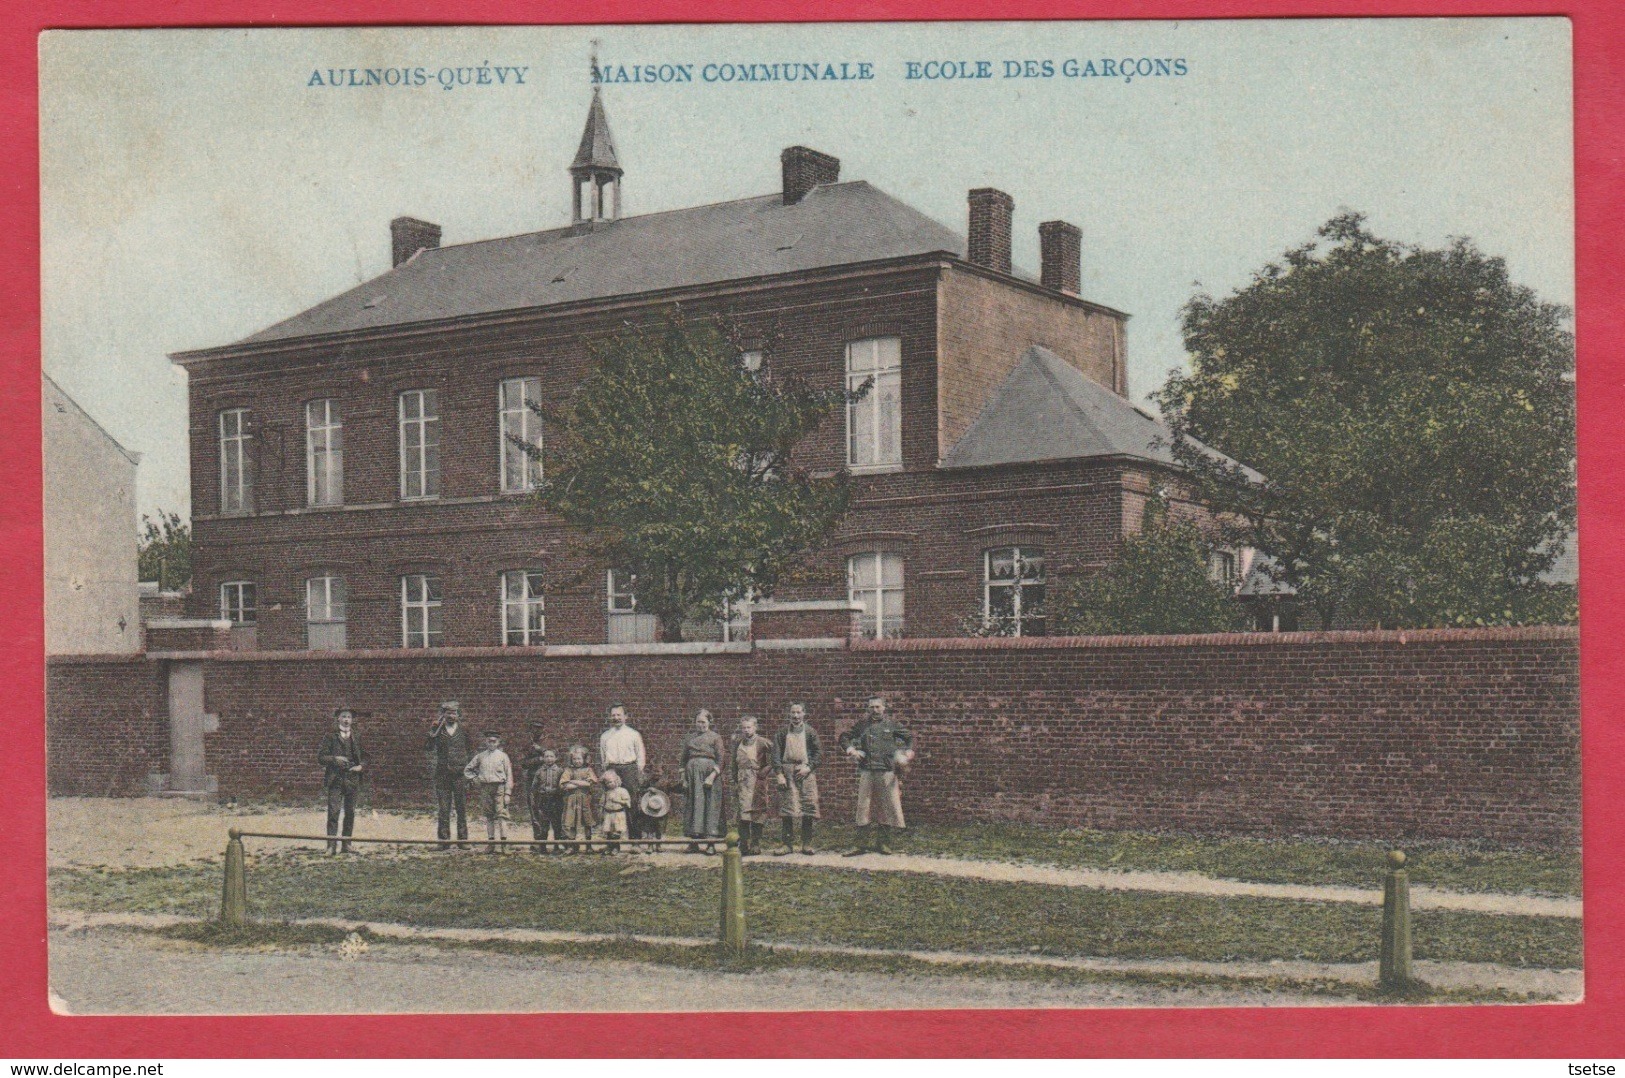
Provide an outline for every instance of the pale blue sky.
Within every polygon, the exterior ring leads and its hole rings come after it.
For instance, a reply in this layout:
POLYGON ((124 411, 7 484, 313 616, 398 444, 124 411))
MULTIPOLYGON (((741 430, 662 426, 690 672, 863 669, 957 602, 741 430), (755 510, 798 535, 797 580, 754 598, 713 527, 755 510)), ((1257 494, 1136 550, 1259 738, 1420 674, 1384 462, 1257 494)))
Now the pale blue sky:
POLYGON ((1138 403, 1183 359, 1176 314, 1197 288, 1224 294, 1343 207, 1366 211, 1379 234, 1429 245, 1467 234, 1547 299, 1572 304, 1574 283, 1569 24, 1552 19, 1516 19, 335 30, 58 32, 41 39, 45 369, 143 461, 138 502, 143 510, 187 507, 185 379, 166 353, 231 342, 389 268, 388 220, 405 213, 441 223, 448 244, 567 224, 566 174, 590 97, 585 68, 594 37, 604 63, 871 61, 876 77, 869 82, 608 86, 604 95, 624 168, 624 213, 632 214, 776 191, 780 149, 800 142, 840 157, 843 179, 865 179, 963 232, 967 188, 996 185, 1016 199, 1015 260, 1036 267, 1038 221, 1064 217, 1083 228, 1083 295, 1129 312, 1129 389, 1138 403), (906 60, 1065 60, 1127 57, 1185 58, 1184 78, 906 81, 906 60), (327 89, 308 86, 312 69, 419 66, 430 73, 424 88, 327 89), (529 67, 524 84, 439 90, 435 71, 484 64, 529 67))

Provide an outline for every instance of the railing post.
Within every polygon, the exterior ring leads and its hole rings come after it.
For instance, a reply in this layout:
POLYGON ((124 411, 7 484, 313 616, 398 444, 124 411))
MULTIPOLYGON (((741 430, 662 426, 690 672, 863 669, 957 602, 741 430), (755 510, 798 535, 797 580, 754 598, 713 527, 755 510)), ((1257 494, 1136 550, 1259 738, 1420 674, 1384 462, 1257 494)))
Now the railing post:
POLYGON ((1412 944, 1408 874, 1404 867, 1407 857, 1401 850, 1393 850, 1388 855, 1389 870, 1385 879, 1379 970, 1379 986, 1384 989, 1403 990, 1413 986, 1412 965, 1412 944))
POLYGON ((725 956, 733 957, 743 956, 746 946, 746 924, 744 907, 742 862, 737 831, 731 831, 726 836, 723 857, 723 879, 721 901, 720 943, 725 956))
POLYGON ((223 924, 236 926, 244 923, 247 915, 245 859, 241 833, 238 829, 233 828, 228 831, 229 839, 225 855, 224 884, 220 920, 223 924))

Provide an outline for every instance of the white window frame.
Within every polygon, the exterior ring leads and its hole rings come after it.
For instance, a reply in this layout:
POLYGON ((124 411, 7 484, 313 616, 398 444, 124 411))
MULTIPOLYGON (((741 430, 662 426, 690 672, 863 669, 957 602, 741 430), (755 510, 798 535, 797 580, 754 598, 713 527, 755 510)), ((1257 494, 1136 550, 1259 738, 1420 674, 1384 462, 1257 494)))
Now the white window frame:
POLYGON ((255 582, 246 580, 223 581, 219 586, 220 618, 230 621, 233 627, 251 627, 257 625, 257 586, 255 582))
POLYGON ((443 640, 443 626, 436 623, 444 602, 440 579, 435 573, 405 574, 400 578, 402 649, 441 647, 443 640), (412 598, 413 582, 417 583, 418 598, 412 598))
POLYGON ((343 424, 338 401, 332 397, 306 402, 307 453, 307 505, 314 507, 343 505, 343 424))
POLYGON ((740 599, 729 597, 724 599, 721 615, 718 619, 721 643, 741 642, 750 640, 751 613, 753 605, 752 597, 748 596, 740 599))
POLYGON ((983 597, 983 625, 990 628, 997 623, 1007 623, 1017 637, 1034 634, 1028 631, 1029 624, 1041 630, 1047 625, 1047 616, 1041 608, 1039 613, 1028 614, 1023 610, 1024 592, 1029 587, 1044 587, 1046 601, 1048 586, 1046 553, 1045 548, 1029 544, 1011 544, 984 550, 983 597), (1008 580, 993 580, 991 573, 994 553, 1010 550, 1016 575, 1008 580), (995 618, 992 612, 991 599, 994 589, 1011 591, 1011 613, 1010 619, 995 618), (1039 562, 1038 574, 1033 576, 1026 575, 1029 559, 1039 562))
POLYGON ((306 634, 308 650, 344 650, 347 646, 347 588, 343 577, 329 574, 305 579, 306 634))
POLYGON ((545 643, 545 613, 544 578, 541 570, 528 569, 502 571, 499 580, 499 603, 501 610, 501 630, 503 646, 539 646, 545 643), (520 627, 516 629, 511 622, 516 612, 519 616, 520 627), (517 597, 509 585, 518 584, 517 597))
POLYGON ((1240 584, 1240 558, 1236 552, 1225 549, 1215 549, 1209 553, 1209 577, 1215 583, 1234 588, 1240 584))
POLYGON ((740 353, 739 362, 744 370, 751 373, 759 373, 764 365, 765 355, 764 349, 747 349, 740 353))
POLYGON ((540 402, 540 377, 516 377, 502 380, 498 386, 500 488, 503 493, 521 493, 536 489, 543 477, 542 458, 530 456, 512 442, 512 437, 541 450, 544 436, 542 417, 528 405, 540 402))
POLYGON ((221 410, 218 417, 218 444, 220 460, 220 511, 222 515, 243 515, 252 513, 254 492, 251 445, 253 438, 251 427, 251 410, 246 407, 221 410))
POLYGON ((400 494, 402 501, 434 500, 440 496, 440 425, 439 394, 437 389, 417 389, 400 392, 398 399, 398 436, 401 473, 400 494), (416 430, 417 446, 408 448, 408 430, 416 430), (415 415, 409 415, 409 401, 414 405, 415 415), (416 461, 410 459, 409 452, 416 452, 416 461))
POLYGON ((636 575, 625 570, 611 568, 606 571, 606 619, 607 639, 609 643, 652 643, 658 640, 658 618, 639 612, 634 590, 636 575))
POLYGON ((864 612, 860 617, 860 631, 865 639, 891 639, 903 636, 906 616, 905 596, 906 584, 906 562, 903 555, 890 551, 868 551, 848 556, 846 561, 849 601, 863 604, 864 612), (858 568, 865 563, 870 568, 874 584, 860 587, 858 583, 858 568), (889 563, 896 566, 896 583, 889 586, 886 582, 886 569, 889 563))
POLYGON ((849 469, 856 473, 901 470, 902 459, 901 339, 887 335, 850 342, 846 347, 846 389, 849 395, 856 392, 867 380, 874 379, 869 389, 859 400, 848 400, 846 410, 846 458, 849 469), (859 460, 858 435, 868 429, 871 460, 859 460), (891 427, 885 425, 888 414, 891 418, 891 427))

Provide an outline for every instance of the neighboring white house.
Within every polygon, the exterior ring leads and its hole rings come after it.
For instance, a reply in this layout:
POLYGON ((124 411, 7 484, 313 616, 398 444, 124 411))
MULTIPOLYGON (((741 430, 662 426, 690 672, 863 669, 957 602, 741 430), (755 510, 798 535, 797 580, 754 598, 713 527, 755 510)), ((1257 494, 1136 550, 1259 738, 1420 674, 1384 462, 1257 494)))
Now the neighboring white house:
POLYGON ((46 375, 43 379, 43 471, 45 594, 45 648, 47 655, 127 653, 140 650, 137 554, 138 542, 135 490, 139 454, 126 450, 46 375))

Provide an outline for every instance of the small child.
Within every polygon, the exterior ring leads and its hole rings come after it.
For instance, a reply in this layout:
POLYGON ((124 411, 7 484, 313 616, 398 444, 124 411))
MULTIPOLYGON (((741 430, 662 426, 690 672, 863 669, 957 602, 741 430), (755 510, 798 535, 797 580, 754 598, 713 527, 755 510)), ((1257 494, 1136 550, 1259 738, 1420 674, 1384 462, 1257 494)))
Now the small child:
MULTIPOLYGON (((651 764, 645 772, 638 807, 644 824, 643 833, 634 837, 650 839, 662 839, 665 835, 666 821, 671 809, 670 796, 666 793, 668 784, 664 774, 658 764, 651 764)), ((658 852, 659 847, 645 847, 645 852, 652 853, 658 852)))
POLYGON ((620 845, 615 839, 628 838, 628 811, 632 805, 630 792, 622 785, 619 775, 611 769, 603 777, 604 786, 602 834, 606 842, 604 853, 619 852, 620 845))
POLYGON ((487 818, 488 840, 487 852, 496 853, 501 849, 495 843, 507 840, 506 822, 510 819, 509 802, 513 785, 513 772, 510 759, 502 749, 500 736, 492 731, 484 735, 484 745, 481 751, 469 760, 464 772, 464 777, 477 785, 483 810, 487 818))
POLYGON ((570 766, 560 773, 559 786, 562 796, 562 832, 560 838, 584 841, 590 839, 595 822, 592 798, 592 792, 599 779, 587 762, 587 748, 578 744, 569 750, 570 766))
MULTIPOLYGON (((551 748, 542 751, 539 761, 530 778, 529 797, 534 840, 544 842, 550 835, 556 841, 566 838, 563 822, 563 794, 560 789, 562 770, 558 765, 556 753, 551 748)), ((543 846, 538 849, 545 852, 547 848, 543 846)))

